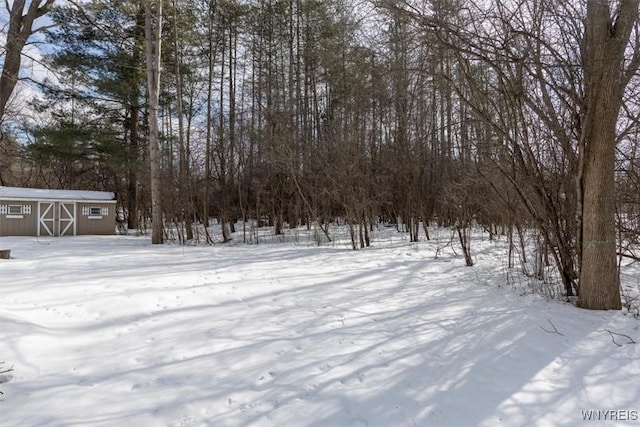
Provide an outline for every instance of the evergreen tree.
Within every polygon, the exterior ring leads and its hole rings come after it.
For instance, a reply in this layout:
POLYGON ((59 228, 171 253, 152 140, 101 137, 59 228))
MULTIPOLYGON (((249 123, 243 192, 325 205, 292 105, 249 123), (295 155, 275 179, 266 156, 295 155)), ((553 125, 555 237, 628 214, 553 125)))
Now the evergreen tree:
MULTIPOLYGON (((47 101, 39 106, 60 116, 72 116, 52 125, 52 129, 40 128, 40 134, 55 134, 59 137, 48 140, 46 144, 57 144, 64 140, 64 132, 70 132, 70 136, 80 128, 87 135, 99 135, 102 144, 91 144, 88 148, 99 148, 110 156, 105 163, 118 177, 114 183, 126 207, 129 228, 136 228, 138 224, 139 199, 138 192, 141 163, 140 150, 142 142, 144 102, 143 95, 145 86, 143 68, 144 12, 139 2, 127 1, 98 0, 83 4, 82 8, 69 4, 56 7, 51 15, 57 26, 48 33, 48 40, 57 48, 45 58, 59 77, 59 82, 46 82, 47 101), (81 121, 72 115, 82 114, 81 121)), ((64 150, 56 153, 64 155, 64 150)))

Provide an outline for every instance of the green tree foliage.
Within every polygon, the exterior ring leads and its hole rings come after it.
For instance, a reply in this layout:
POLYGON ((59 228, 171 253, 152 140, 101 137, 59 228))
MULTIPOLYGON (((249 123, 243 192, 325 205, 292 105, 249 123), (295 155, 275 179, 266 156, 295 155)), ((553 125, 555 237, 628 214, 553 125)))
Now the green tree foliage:
MULTIPOLYGON (((140 148, 142 141, 144 94, 143 52, 144 32, 144 18, 141 6, 138 2, 98 0, 82 4, 81 8, 74 4, 67 4, 56 7, 50 16, 58 25, 48 32, 48 40, 56 48, 46 59, 58 78, 56 82, 45 82, 46 101, 38 103, 38 108, 60 118, 49 126, 38 127, 37 134, 46 138, 44 143, 37 142, 32 151, 38 153, 48 153, 46 157, 38 156, 38 160, 55 158, 64 163, 72 160, 77 153, 100 162, 112 178, 108 184, 110 189, 115 187, 129 213, 129 227, 136 227, 139 198, 137 194, 138 178, 142 166, 140 148), (51 149, 57 146, 67 148, 51 149)), ((75 184, 79 186, 91 186, 91 180, 75 184)))

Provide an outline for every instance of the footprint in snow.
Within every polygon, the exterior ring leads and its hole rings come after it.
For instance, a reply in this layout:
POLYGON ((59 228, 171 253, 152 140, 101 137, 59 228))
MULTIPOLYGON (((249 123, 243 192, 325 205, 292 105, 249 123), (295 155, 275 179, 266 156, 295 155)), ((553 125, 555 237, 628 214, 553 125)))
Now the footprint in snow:
POLYGON ((166 385, 167 381, 163 378, 158 378, 150 382, 139 383, 132 386, 131 391, 134 391, 147 389, 153 386, 159 386, 161 387, 166 385))
POLYGON ((79 382, 78 380, 78 385, 82 387, 87 387, 92 388, 96 386, 98 381, 92 378, 82 378, 79 382))
POLYGON ((170 424, 171 427, 189 427, 198 425, 198 420, 195 418, 191 417, 187 417, 174 423, 170 424))
POLYGON ((266 374, 261 375, 258 379, 258 382, 261 382, 266 380, 270 380, 274 378, 277 374, 275 371, 270 371, 266 374))
POLYGON ((4 375, 0 375, 0 384, 7 383, 11 381, 14 377, 14 376, 10 374, 6 374, 4 375))
POLYGON ((146 382, 145 383, 141 383, 135 384, 132 386, 131 391, 143 390, 148 388, 150 387, 150 383, 146 382))
POLYGON ((340 380, 340 383, 344 385, 350 385, 356 383, 362 383, 364 380, 365 376, 361 373, 356 373, 358 374, 348 377, 344 378, 340 380))
POLYGON ((320 367, 316 368, 322 372, 326 372, 332 369, 332 366, 330 364, 326 363, 326 364, 319 366, 320 367))
POLYGON ((307 384, 304 389, 305 390, 304 395, 305 397, 309 397, 314 395, 317 394, 318 385, 313 383, 309 383, 311 384, 307 384))

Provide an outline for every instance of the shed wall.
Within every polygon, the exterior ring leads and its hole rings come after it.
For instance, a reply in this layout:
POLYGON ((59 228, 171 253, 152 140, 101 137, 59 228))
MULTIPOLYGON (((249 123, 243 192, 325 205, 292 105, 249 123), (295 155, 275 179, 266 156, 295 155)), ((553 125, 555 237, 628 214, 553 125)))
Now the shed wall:
POLYGON ((0 236, 37 236, 37 231, 38 215, 37 202, 33 201, 11 200, 0 200, 0 236), (11 213, 11 207, 20 206, 22 212, 19 214, 11 213))
POLYGON ((59 235, 58 230, 64 228, 53 224, 61 218, 58 212, 58 205, 63 204, 67 206, 75 204, 75 209, 71 208, 67 209, 72 215, 75 210, 75 224, 64 235, 73 235, 73 229, 77 235, 115 235, 116 217, 116 203, 112 201, 72 201, 62 202, 58 201, 12 200, 0 199, 0 236, 37 236, 39 226, 42 236, 59 235), (56 208, 51 210, 45 216, 45 208, 52 203, 55 203, 56 208), (38 215, 42 209, 43 221, 49 229, 49 231, 41 224, 38 215), (17 214, 13 211, 17 209, 17 205, 21 207, 21 213, 17 214))
POLYGON ((115 203, 101 202, 77 202, 77 235, 111 235, 115 234, 116 221, 115 208, 115 203), (91 208, 101 211, 100 215, 91 215, 91 208))

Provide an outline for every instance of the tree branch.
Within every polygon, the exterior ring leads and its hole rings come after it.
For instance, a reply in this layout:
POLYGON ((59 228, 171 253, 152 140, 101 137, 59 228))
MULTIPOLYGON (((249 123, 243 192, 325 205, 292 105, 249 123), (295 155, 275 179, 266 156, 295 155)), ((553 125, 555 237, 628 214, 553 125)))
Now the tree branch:
POLYGON ((624 346, 615 341, 615 336, 619 336, 627 338, 628 340, 629 341, 624 344, 637 344, 637 342, 627 335, 614 332, 608 329, 604 329, 599 332, 608 332, 610 335, 613 343, 620 347, 624 346))
POLYGON ((554 333, 560 335, 560 336, 564 336, 563 334, 559 332, 554 324, 548 319, 547 320, 552 327, 553 329, 553 331, 548 330, 541 326, 539 327, 544 331, 550 333, 554 333))

